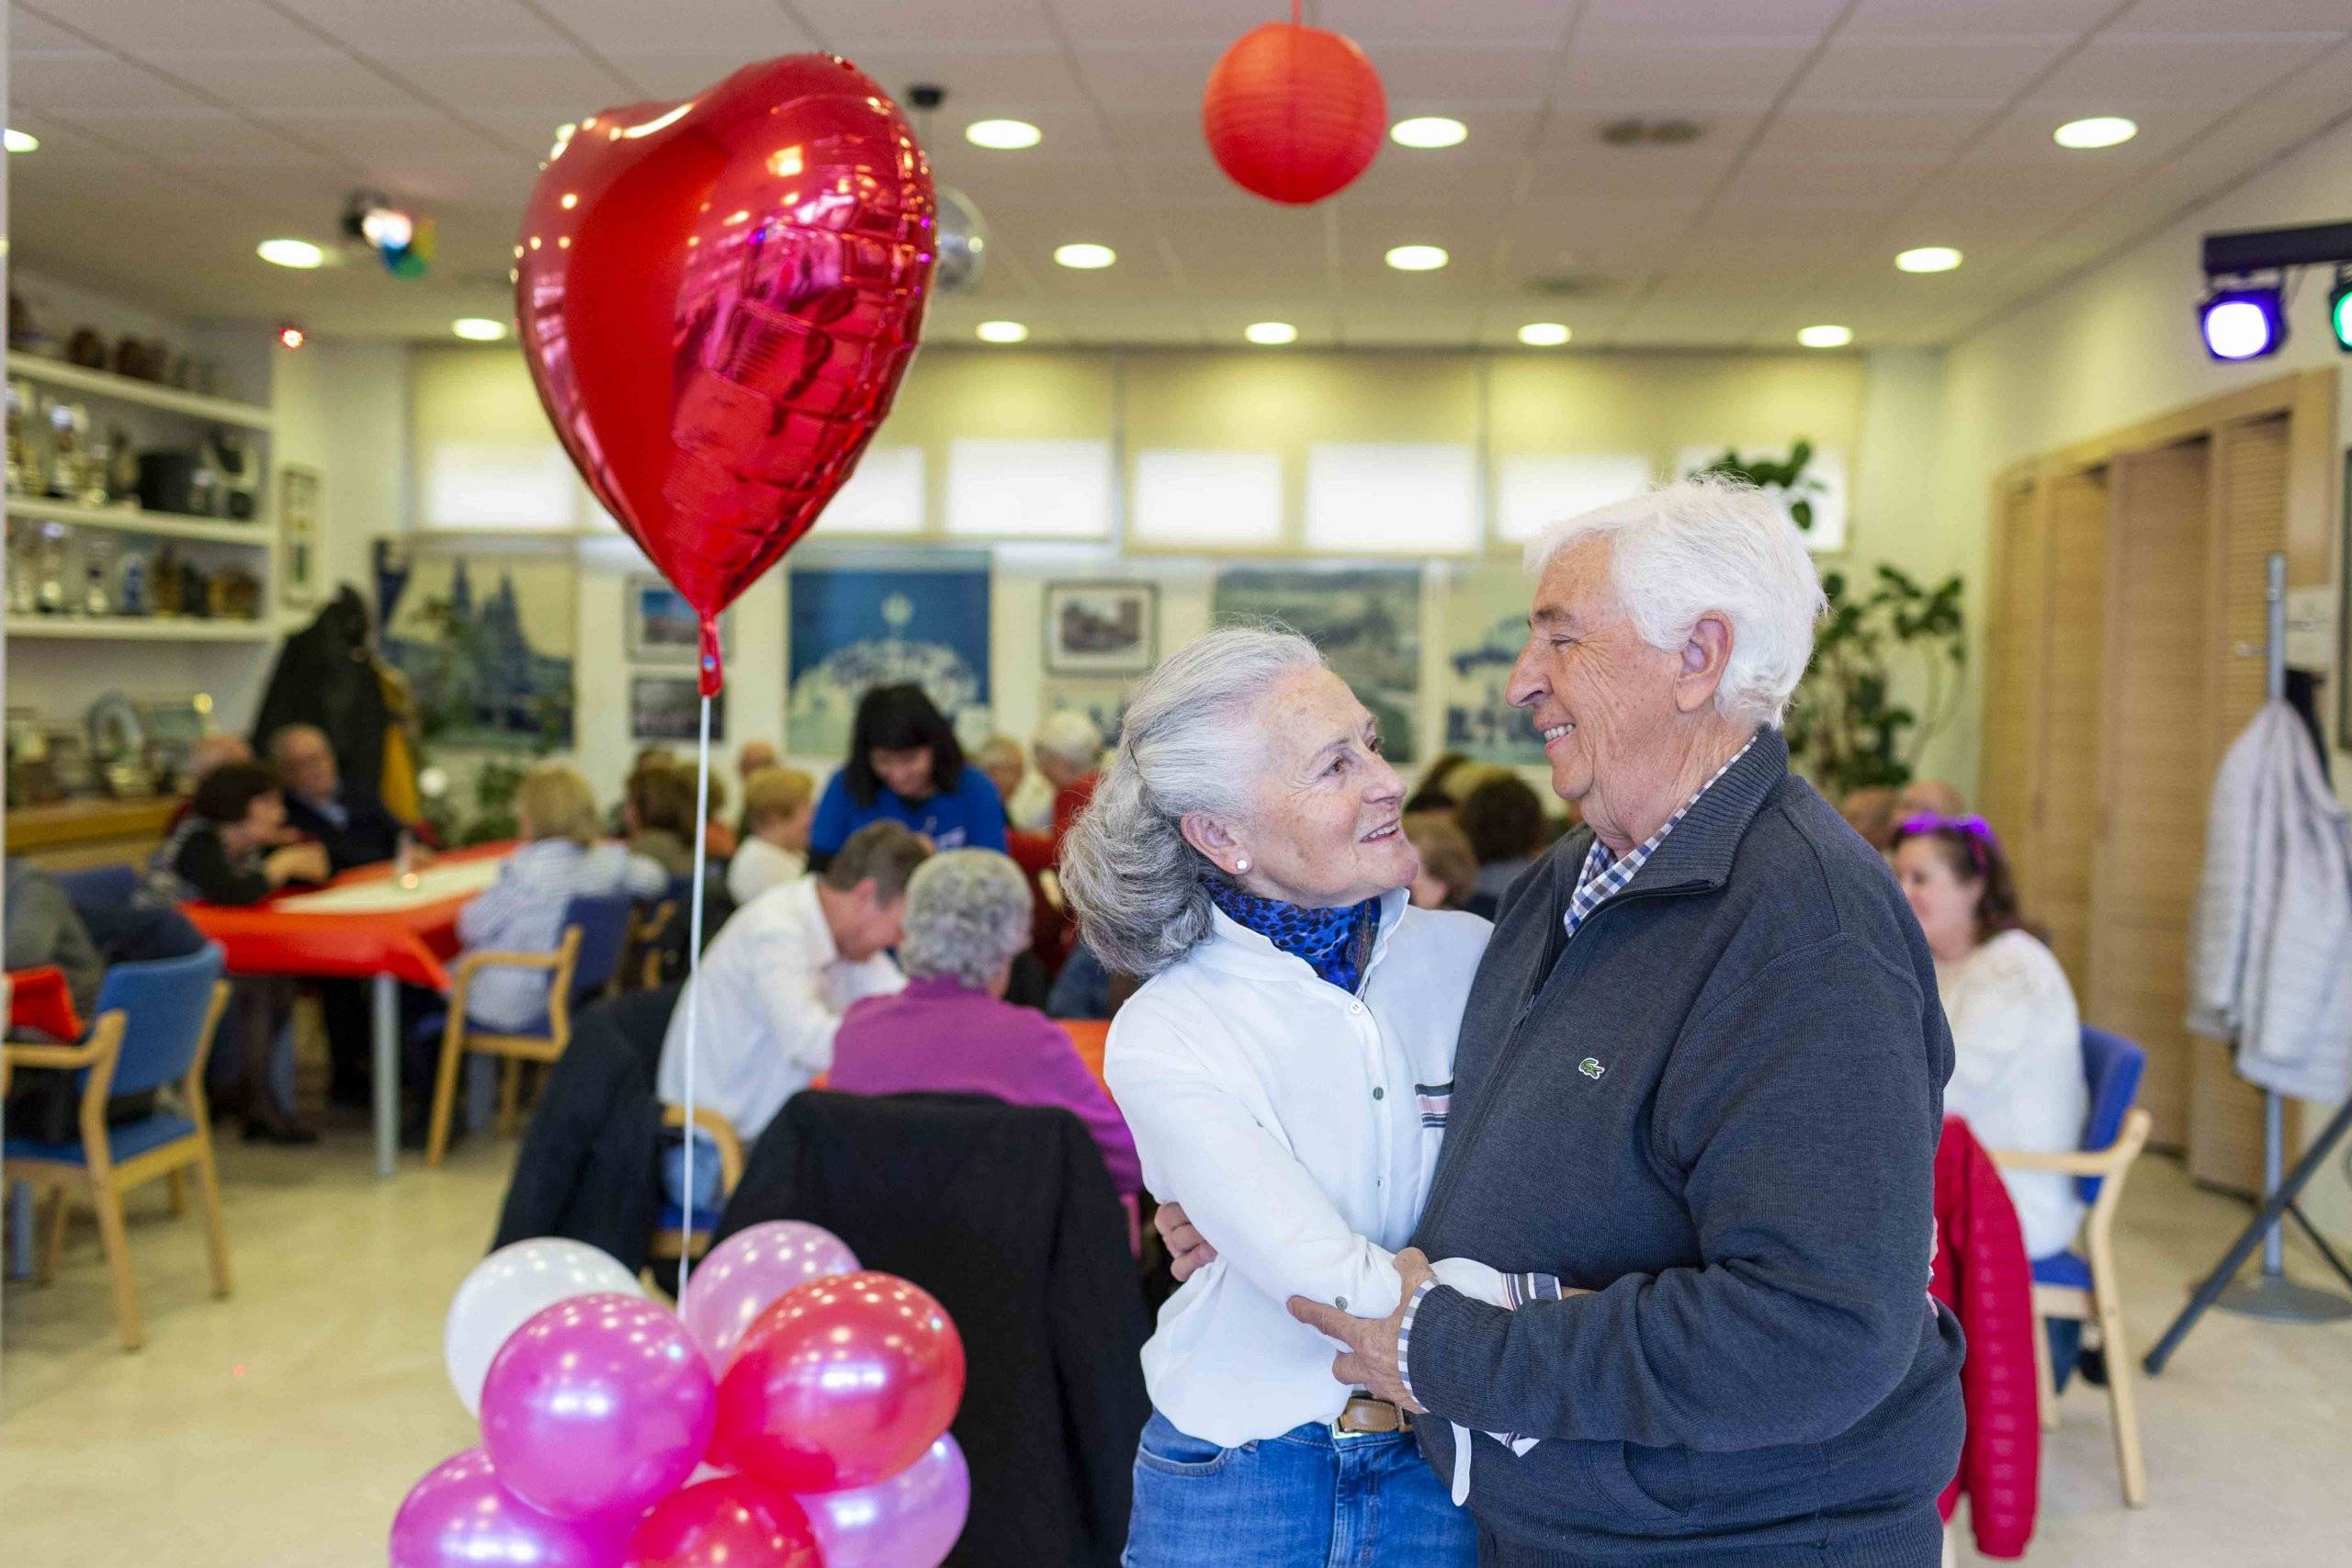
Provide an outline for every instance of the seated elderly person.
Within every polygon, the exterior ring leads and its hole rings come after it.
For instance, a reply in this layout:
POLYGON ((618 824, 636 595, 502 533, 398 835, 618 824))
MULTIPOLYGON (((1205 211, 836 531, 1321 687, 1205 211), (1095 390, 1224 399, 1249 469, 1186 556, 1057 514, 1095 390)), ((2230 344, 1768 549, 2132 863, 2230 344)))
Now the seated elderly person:
POLYGON ((409 829, 368 792, 345 789, 331 741, 322 730, 304 723, 283 726, 270 738, 270 754, 283 784, 288 826, 323 845, 333 871, 392 860, 397 854, 401 835, 409 829))
POLYGON ((1028 948, 1033 900, 1025 878, 1009 858, 990 851, 966 850, 944 852, 918 869, 908 885, 904 937, 898 953, 908 981, 904 990, 854 1001, 844 1013, 835 1042, 829 1087, 840 1091, 871 1094, 932 1092, 987 1095, 1012 1104, 1063 1107, 1085 1122, 1122 1197, 1133 1201, 1142 1188, 1134 1140, 1121 1114, 1077 1054, 1068 1034, 1040 1013, 1003 1001, 1014 958, 1028 948))
POLYGON ((806 873, 808 839, 814 813, 815 784, 809 774, 798 769, 772 766, 753 773, 746 780, 742 838, 728 866, 727 886, 731 899, 739 908, 774 887, 796 881, 806 873))

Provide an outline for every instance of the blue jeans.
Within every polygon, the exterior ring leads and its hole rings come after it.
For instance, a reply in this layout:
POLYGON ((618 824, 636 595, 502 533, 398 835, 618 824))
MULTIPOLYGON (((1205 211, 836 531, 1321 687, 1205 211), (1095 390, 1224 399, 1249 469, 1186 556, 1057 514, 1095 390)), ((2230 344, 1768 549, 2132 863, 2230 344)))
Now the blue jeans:
MULTIPOLYGON (((696 1213, 715 1211, 721 1207, 721 1176, 718 1145, 708 1135, 697 1131, 695 1136, 694 1180, 695 1199, 694 1208, 696 1213)), ((683 1206, 684 1181, 684 1146, 683 1137, 675 1132, 665 1134, 662 1150, 663 1192, 667 1201, 683 1206)))
POLYGON ((1199 1568, 1239 1564, 1251 1568, 1445 1568, 1476 1562, 1476 1529, 1470 1514, 1452 1505, 1445 1485, 1423 1461, 1409 1434, 1333 1436, 1327 1425, 1306 1424, 1277 1437, 1227 1449, 1185 1435, 1156 1411, 1142 1433, 1134 1471, 1134 1497, 1125 1568, 1199 1568))

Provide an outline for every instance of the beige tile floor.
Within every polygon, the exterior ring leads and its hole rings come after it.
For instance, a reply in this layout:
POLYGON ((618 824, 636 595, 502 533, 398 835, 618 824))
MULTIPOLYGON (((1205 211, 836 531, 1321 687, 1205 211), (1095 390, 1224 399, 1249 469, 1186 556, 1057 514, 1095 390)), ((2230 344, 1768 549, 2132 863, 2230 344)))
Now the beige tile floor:
MULTIPOLYGON (((225 1177, 239 1289, 227 1303, 211 1300, 198 1227, 165 1217, 161 1190, 141 1197, 130 1237, 150 1340, 135 1356, 118 1351, 93 1227, 77 1222, 53 1286, 5 1286, 0 1320, 0 1563, 192 1568, 300 1568, 380 1563, 388 1519, 411 1480, 474 1436, 441 1371, 439 1327, 449 1292, 488 1242, 511 1147, 477 1138, 435 1173, 410 1159, 390 1185, 370 1179, 364 1134, 353 1128, 310 1152, 226 1147, 225 1177)), ((2136 1514, 2121 1506, 2101 1395, 2077 1387, 2045 1458, 2042 1517, 2031 1560, 2075 1568, 2290 1568, 2352 1562, 2352 1326, 2291 1330, 2211 1315, 2143 1400, 2152 1504, 2136 1514)), ((2188 1279, 2216 1256, 2244 1211, 2190 1187, 2171 1162, 2150 1159, 2126 1199, 2123 1250, 2133 1331, 2143 1344, 2162 1329, 2188 1279)))

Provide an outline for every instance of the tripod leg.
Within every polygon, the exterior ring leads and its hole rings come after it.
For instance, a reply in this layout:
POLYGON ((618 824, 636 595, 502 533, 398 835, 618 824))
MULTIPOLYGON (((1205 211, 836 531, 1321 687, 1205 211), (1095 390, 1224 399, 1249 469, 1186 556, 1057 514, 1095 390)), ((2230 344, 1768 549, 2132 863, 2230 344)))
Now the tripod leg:
POLYGON ((2238 1236, 2215 1269, 2197 1288, 2194 1296, 2143 1359, 2143 1366, 2151 1377, 2160 1374, 2164 1366, 2199 1317, 2221 1296, 2268 1232, 2292 1206, 2300 1192, 2352 1126, 2352 1101, 2348 1100, 2260 1209, 2254 1221, 2238 1236))
POLYGON ((2352 1269, 2325 1236, 2310 1222, 2298 1204, 2290 1203, 2287 1213, 2297 1222, 2320 1255, 2347 1286, 2352 1286, 2352 1269))

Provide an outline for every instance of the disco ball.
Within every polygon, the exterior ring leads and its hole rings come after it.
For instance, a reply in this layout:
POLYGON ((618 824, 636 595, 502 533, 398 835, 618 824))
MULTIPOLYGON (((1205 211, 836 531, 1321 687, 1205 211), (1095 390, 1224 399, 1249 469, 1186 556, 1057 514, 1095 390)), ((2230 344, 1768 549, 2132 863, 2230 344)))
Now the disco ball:
POLYGON ((937 186, 937 254, 933 285, 940 294, 977 293, 985 274, 987 255, 987 224, 977 207, 959 190, 944 186, 937 186))

